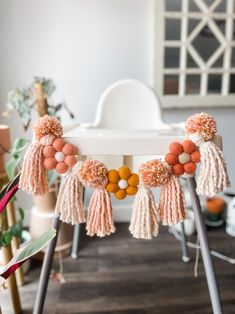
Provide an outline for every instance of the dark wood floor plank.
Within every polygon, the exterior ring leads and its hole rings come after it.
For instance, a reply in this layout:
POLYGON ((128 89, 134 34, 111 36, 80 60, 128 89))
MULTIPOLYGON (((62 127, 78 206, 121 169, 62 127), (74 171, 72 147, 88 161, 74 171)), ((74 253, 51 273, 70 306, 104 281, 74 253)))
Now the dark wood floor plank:
MULTIPOLYGON (((195 249, 189 249, 191 260, 187 265, 181 261, 180 243, 169 233, 167 227, 161 227, 159 237, 150 241, 132 239, 128 230, 128 224, 118 224, 116 233, 106 238, 89 238, 83 233, 78 260, 72 260, 70 257, 63 259, 64 276, 66 281, 63 285, 51 280, 48 291, 44 314, 169 314, 211 314, 212 312, 202 261, 200 257, 198 271, 198 277, 194 279, 194 271, 195 249)), ((224 314, 235 314, 235 266, 213 257, 222 299, 224 314)), ((235 257, 235 239, 227 236, 223 228, 215 230, 209 230, 208 235, 211 248, 225 254, 235 257)), ((40 269, 37 262, 30 273, 26 276, 27 284, 21 288, 25 313, 31 313, 37 288, 37 281, 40 269)), ((59 262, 55 261, 53 265, 54 270, 59 270, 59 262)), ((12 314, 8 307, 3 314, 12 314)), ((196 238, 194 235, 190 240, 195 242, 196 238)))

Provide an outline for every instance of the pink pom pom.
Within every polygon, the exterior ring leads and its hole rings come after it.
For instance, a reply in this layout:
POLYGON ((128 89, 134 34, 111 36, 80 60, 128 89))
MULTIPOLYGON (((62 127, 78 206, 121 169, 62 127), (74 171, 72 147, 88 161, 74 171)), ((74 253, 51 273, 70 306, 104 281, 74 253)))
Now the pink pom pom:
POLYGON ((68 157, 67 155, 64 161, 67 166, 72 167, 77 163, 77 159, 76 157, 72 155, 68 155, 68 157))
POLYGON ((43 149, 43 153, 44 157, 54 157, 56 151, 55 150, 52 146, 45 146, 43 149))
POLYGON ((57 162, 54 158, 48 157, 50 158, 45 158, 45 159, 43 163, 44 167, 49 170, 54 169, 56 167, 57 163, 57 162))
POLYGON ((63 130, 62 126, 60 122, 57 118, 46 115, 45 116, 39 119, 35 122, 34 129, 34 134, 36 139, 40 139, 46 135, 51 134, 57 137, 59 137, 63 134, 63 130))
POLYGON ((140 180, 145 186, 150 187, 155 187, 160 186, 168 182, 170 174, 167 167, 159 160, 156 159, 152 160, 142 164, 139 169, 139 174, 140 180))
POLYGON ((107 176, 108 170, 106 166, 101 162, 97 160, 86 160, 85 162, 81 163, 81 164, 78 170, 78 176, 83 185, 92 188, 104 188, 106 185, 108 181, 107 176))
POLYGON ((189 135, 197 132, 203 136, 203 137, 206 141, 211 140, 214 135, 215 135, 217 131, 216 126, 216 122, 214 118, 210 115, 205 113, 196 113, 188 118, 188 119, 185 126, 187 135, 189 135))
POLYGON ((68 166, 63 162, 59 162, 58 164, 57 162, 56 168, 55 168, 58 173, 63 174, 67 172, 68 170, 68 166))
POLYGON ((69 155, 74 155, 76 152, 75 146, 69 143, 66 143, 63 148, 62 151, 66 156, 69 155))
POLYGON ((53 143, 53 147, 54 147, 56 151, 62 151, 63 148, 65 144, 64 140, 61 138, 57 138, 53 143))

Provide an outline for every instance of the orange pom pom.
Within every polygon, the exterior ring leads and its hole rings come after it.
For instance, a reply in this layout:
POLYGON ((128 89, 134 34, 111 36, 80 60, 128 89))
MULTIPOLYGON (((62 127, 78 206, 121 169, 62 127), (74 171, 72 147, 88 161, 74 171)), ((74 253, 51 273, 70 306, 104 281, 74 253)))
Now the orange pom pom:
POLYGON ((192 162, 187 162, 189 163, 184 164, 184 167, 183 165, 185 173, 189 174, 193 174, 196 170, 196 164, 192 162))
POLYGON ((195 151, 191 154, 191 161, 195 163, 199 163, 200 161, 200 152, 197 150, 195 151))
POLYGON ((119 189, 115 194, 116 198, 120 200, 124 199, 125 198, 127 193, 126 192, 124 189, 119 189))
POLYGON ((40 139, 45 136, 49 134, 51 134, 57 137, 61 136, 63 134, 63 130, 62 126, 60 122, 57 118, 49 116, 50 115, 45 115, 36 121, 34 127, 34 131, 35 137, 36 139, 40 139))
POLYGON ((118 184, 116 183, 118 183, 120 178, 119 177, 118 171, 114 169, 113 169, 109 171, 108 174, 108 178, 109 182, 114 183, 118 184))
POLYGON ((128 180, 128 184, 131 186, 137 186, 139 183, 139 178, 138 174, 133 173, 128 180))
POLYGON ((184 171, 184 168, 182 164, 178 163, 177 164, 173 166, 172 171, 173 169, 173 174, 177 176, 183 175, 184 171))
POLYGON ((55 168, 57 164, 57 162, 54 158, 48 157, 50 158, 45 158, 43 164, 46 169, 50 170, 55 168))
POLYGON ((165 155, 165 161, 170 165, 174 165, 178 163, 178 159, 177 155, 176 155, 172 153, 167 153, 169 154, 165 155))
POLYGON ((69 143, 66 143, 63 148, 62 151, 65 155, 74 155, 76 151, 75 150, 75 146, 69 143))
POLYGON ((63 139, 62 138, 58 138, 52 143, 54 144, 52 144, 56 151, 62 151, 63 148, 65 144, 63 139))
POLYGON ((43 153, 44 157, 54 157, 55 153, 56 153, 55 149, 51 146, 45 146, 43 149, 43 153))
POLYGON ((68 155, 70 156, 66 156, 64 161, 67 166, 72 167, 77 163, 77 158, 73 155, 68 155))
POLYGON ((108 183, 106 186, 106 190, 111 193, 116 193, 119 189, 119 188, 118 184, 114 183, 108 183))
POLYGON ((60 162, 58 163, 57 163, 56 167, 56 171, 61 174, 66 173, 68 169, 68 167, 64 162, 60 162))
POLYGON ((187 154, 191 154, 194 150, 195 152, 196 147, 194 143, 190 140, 185 140, 182 144, 184 152, 189 153, 187 154))
POLYGON ((183 152, 183 148, 181 144, 178 142, 174 142, 170 144, 169 149, 171 153, 178 155, 182 153, 183 152))
POLYGON ((128 180, 128 178, 129 178, 131 174, 131 169, 130 171, 129 167, 125 166, 123 166, 119 168, 118 172, 121 179, 128 180))
POLYGON ((127 194, 130 195, 135 195, 137 193, 138 189, 136 186, 128 186, 126 190, 127 194))

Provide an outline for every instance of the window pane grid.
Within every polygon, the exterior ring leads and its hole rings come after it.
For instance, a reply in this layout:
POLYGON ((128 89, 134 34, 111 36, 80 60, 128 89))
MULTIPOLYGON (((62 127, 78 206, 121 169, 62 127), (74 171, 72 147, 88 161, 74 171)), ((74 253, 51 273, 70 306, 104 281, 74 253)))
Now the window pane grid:
POLYGON ((190 1, 190 8, 189 5, 189 0, 181 0, 180 5, 176 6, 174 10, 170 11, 170 0, 168 0, 168 4, 165 7, 164 17, 165 25, 165 33, 166 37, 163 42, 163 46, 165 59, 163 68, 164 78, 168 80, 166 84, 162 84, 166 95, 168 90, 176 92, 176 87, 172 88, 173 84, 177 85, 179 97, 188 94, 191 89, 194 94, 198 93, 203 96, 213 93, 213 84, 215 84, 215 92, 225 95, 229 95, 229 90, 230 80, 235 72, 235 68, 231 68, 231 57, 234 63, 235 57, 235 49, 232 55, 231 46, 235 47, 235 35, 233 36, 233 25, 235 18, 235 14, 230 13, 235 11, 233 9, 233 0, 226 0, 226 6, 222 5, 222 1, 216 0, 209 6, 202 0, 198 0, 190 1), (197 86, 192 83, 192 77, 197 78, 197 86), (177 80, 169 76, 177 75, 177 80), (173 30, 172 35, 170 32, 170 25, 173 30), (188 77, 190 82, 186 83, 188 77), (216 82, 214 76, 217 75, 216 82), (173 61, 174 56, 177 58, 173 61))

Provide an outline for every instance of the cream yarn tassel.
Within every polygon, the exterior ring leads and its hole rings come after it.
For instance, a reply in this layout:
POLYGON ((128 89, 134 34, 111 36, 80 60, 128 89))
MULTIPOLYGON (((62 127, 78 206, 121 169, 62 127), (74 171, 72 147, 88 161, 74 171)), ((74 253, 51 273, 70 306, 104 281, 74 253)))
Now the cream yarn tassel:
POLYGON ((88 207, 88 211, 86 229, 88 235, 92 236, 96 235, 100 237, 103 237, 115 232, 115 228, 113 220, 113 212, 110 195, 105 188, 97 188, 92 195, 88 207))
POLYGON ((55 211, 55 215, 60 215, 60 219, 64 222, 73 224, 71 225, 82 223, 86 221, 85 216, 83 202, 83 185, 79 180, 76 172, 76 168, 73 168, 73 170, 65 176, 62 180, 57 200, 55 211))
POLYGON ((44 194, 48 192, 48 186, 47 179, 46 170, 43 165, 43 147, 38 141, 29 145, 25 154, 23 162, 19 184, 19 188, 25 191, 34 195, 44 194))
POLYGON ((179 178, 171 174, 170 180, 165 184, 161 187, 160 198, 160 202, 158 206, 158 220, 164 225, 171 225, 176 224, 182 221, 186 218, 186 209, 184 193, 182 188, 180 184, 179 178))
POLYGON ((138 191, 135 198, 132 215, 131 221, 129 229, 134 238, 141 239, 151 239, 159 234, 158 233, 157 210, 156 208, 153 194, 150 188, 143 186, 138 191))
POLYGON ((197 192, 199 195, 203 195, 211 197, 229 187, 230 183, 229 178, 227 173, 226 164, 223 155, 222 151, 212 141, 208 141, 201 144, 199 148, 200 148, 201 162, 200 168, 200 172, 197 181, 197 192))

